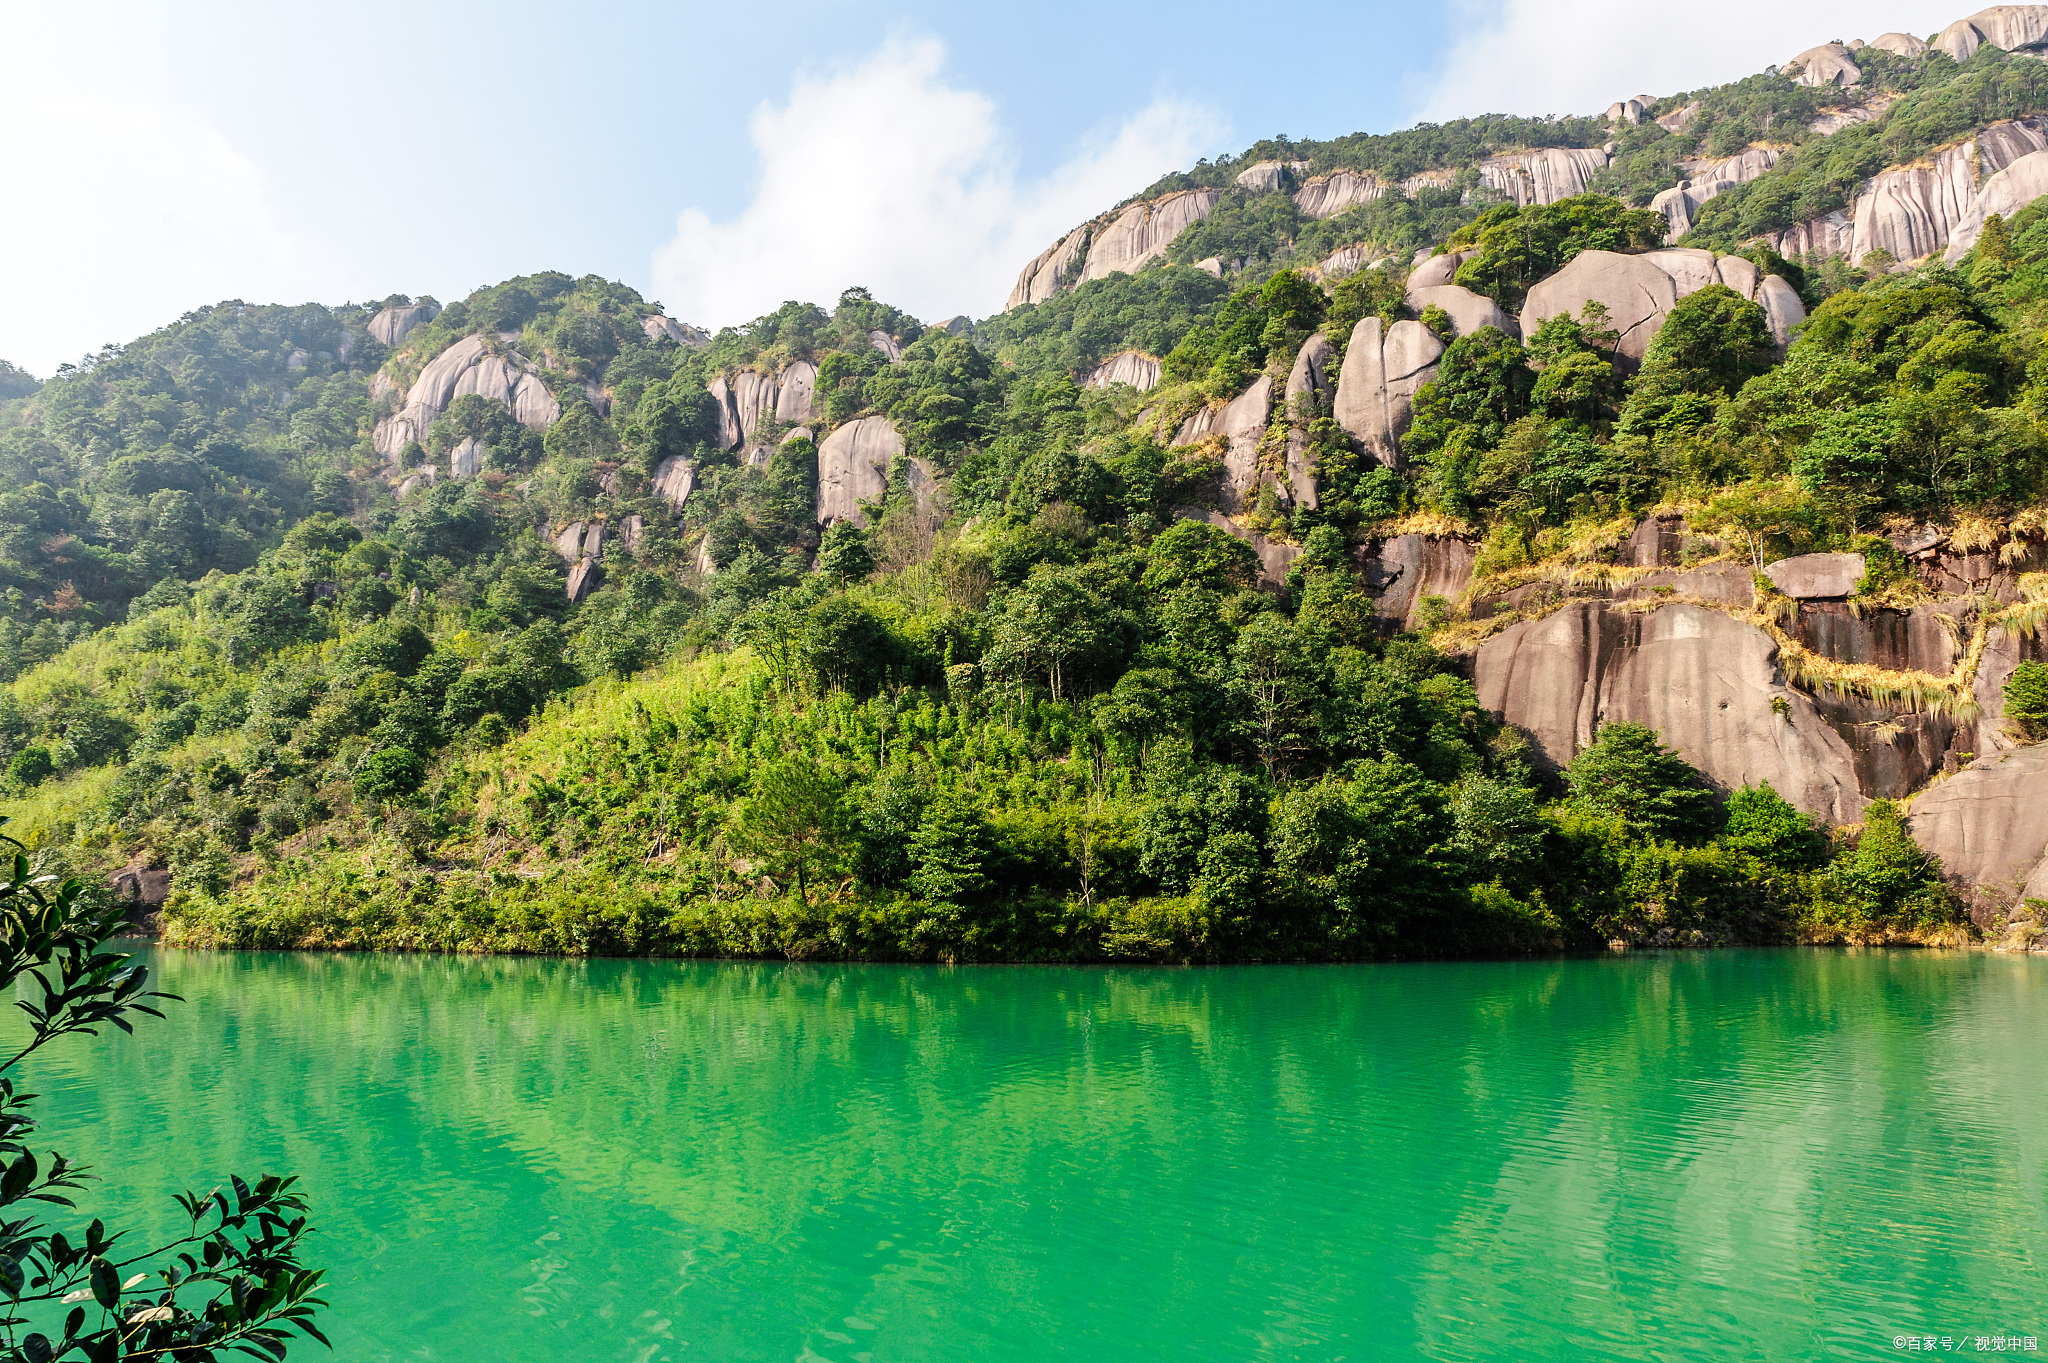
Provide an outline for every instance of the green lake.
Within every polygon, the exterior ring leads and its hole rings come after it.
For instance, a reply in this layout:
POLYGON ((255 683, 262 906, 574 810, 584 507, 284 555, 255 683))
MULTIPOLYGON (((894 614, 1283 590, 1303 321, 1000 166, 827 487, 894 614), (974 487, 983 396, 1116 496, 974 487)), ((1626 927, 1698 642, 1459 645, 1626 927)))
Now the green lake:
POLYGON ((45 1124, 37 1143, 94 1161, 124 1155, 80 1204, 170 1210, 169 1191, 267 1170, 298 1172, 315 1208, 337 1360, 1185 1360, 1869 1358, 1902 1356, 1900 1336, 2048 1336, 2048 961, 1978 953, 1782 950, 1453 964, 1165 969, 835 966, 152 952, 162 984, 187 999, 131 1036, 67 1040, 30 1067, 45 1124))

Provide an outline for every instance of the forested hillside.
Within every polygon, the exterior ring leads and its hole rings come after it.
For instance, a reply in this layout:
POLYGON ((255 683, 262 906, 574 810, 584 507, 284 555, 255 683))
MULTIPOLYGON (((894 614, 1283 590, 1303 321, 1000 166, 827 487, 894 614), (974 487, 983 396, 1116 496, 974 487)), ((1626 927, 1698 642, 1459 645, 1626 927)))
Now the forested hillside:
POLYGON ((0 755, 15 832, 154 912, 167 941, 194 944, 995 959, 1290 959, 1783 940, 1922 940, 2041 928, 2040 899, 1928 855, 1930 786, 1969 817, 1978 760, 2048 735, 2038 627, 2048 615, 2048 201, 2025 195, 2029 134, 1984 131, 2048 106, 2031 61, 1984 42, 1966 53, 1854 48, 1855 82, 1813 55, 1744 82, 1559 121, 1488 119, 1318 144, 1274 142, 1161 183, 1031 264, 1016 308, 931 327, 857 288, 706 336, 616 282, 539 273, 456 299, 292 308, 223 303, 48 379, 0 370, 5 602, 0 611, 0 755), (1787 251, 1781 230, 1859 200, 1858 183, 1962 136, 2007 149, 1972 169, 1976 220, 1919 258, 1787 251), (1611 670, 1667 638, 1757 670, 1735 690, 1669 663, 1653 684, 1611 670), (1203 208, 1169 239, 1097 271, 1159 213, 1203 208), (1751 174, 1704 192, 1685 167, 1743 155, 1751 174), (1581 684, 1587 667, 1584 732, 1542 708, 1581 684))

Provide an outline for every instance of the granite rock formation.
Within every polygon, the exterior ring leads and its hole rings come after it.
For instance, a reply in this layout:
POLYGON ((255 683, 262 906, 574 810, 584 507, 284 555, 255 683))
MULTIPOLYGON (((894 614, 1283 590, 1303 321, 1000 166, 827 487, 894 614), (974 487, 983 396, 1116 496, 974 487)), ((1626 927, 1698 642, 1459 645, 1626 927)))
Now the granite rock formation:
POLYGON ((1666 248, 1637 255, 1587 250, 1529 291, 1520 322, 1524 334, 1530 334, 1546 318, 1567 312, 1578 315, 1589 301, 1606 306, 1612 327, 1620 334, 1619 355, 1638 365, 1677 299, 1717 282, 1761 304, 1773 334, 1783 343, 1806 315, 1796 293, 1778 276, 1759 277, 1754 265, 1739 257, 1716 257, 1712 252, 1687 248, 1666 248))
POLYGON ((1304 215, 1318 220, 1330 218, 1349 208, 1378 199, 1386 191, 1378 178, 1370 174, 1350 171, 1339 171, 1330 175, 1317 177, 1304 183, 1292 196, 1297 207, 1304 215))
POLYGON ((408 391, 403 409, 380 420, 373 431, 373 446, 386 460, 394 459, 409 441, 424 443, 431 426, 456 398, 474 393, 502 403, 524 426, 544 429, 560 416, 560 407, 530 362, 501 342, 500 353, 493 353, 484 336, 478 333, 459 340, 433 358, 408 391))
POLYGON ((1148 391, 1158 385, 1161 372, 1161 361, 1140 351, 1126 350, 1112 355, 1091 369, 1082 381, 1082 387, 1100 389, 1119 384, 1125 384, 1139 391, 1148 391))
POLYGON ((1911 804, 1907 828, 1924 849, 1939 857, 1949 878, 1970 892, 1981 908, 2003 908, 2028 898, 2048 898, 2048 744, 1981 758, 1947 780, 1922 793, 1911 804))
POLYGON ((1285 461, 1287 491, 1294 504, 1312 509, 1318 505, 1317 473, 1309 456, 1307 430, 1308 423, 1329 409, 1331 399, 1329 373, 1336 351, 1320 332, 1303 343, 1283 389, 1283 404, 1289 422, 1285 461))
POLYGON ((1340 427, 1383 464, 1399 469, 1403 463, 1399 442, 1412 422, 1414 395, 1433 375, 1444 348, 1441 342, 1416 320, 1402 320, 1387 328, 1378 316, 1368 316, 1356 324, 1347 344, 1334 405, 1334 415, 1340 427))
POLYGON ((1220 198, 1219 191, 1204 188, 1179 191, 1156 200, 1132 205, 1096 234, 1090 244, 1080 281, 1099 279, 1116 272, 1133 273, 1153 259, 1163 256, 1169 243, 1187 227, 1208 216, 1220 198))
POLYGON ((824 525, 848 522, 857 525, 866 524, 862 503, 874 501, 885 493, 891 463, 904 451, 903 437, 886 417, 870 416, 847 422, 830 433, 819 448, 818 523, 824 525))
POLYGON ((383 308, 370 319, 368 330, 373 339, 388 347, 397 347, 413 330, 438 316, 440 309, 436 305, 423 303, 383 308))
POLYGON ((1170 443, 1176 446, 1191 445, 1216 435, 1224 441, 1224 472, 1221 502, 1228 513, 1240 512, 1253 498, 1260 479, 1260 449, 1272 412, 1272 378, 1262 375, 1230 403, 1203 408, 1184 422, 1170 443))

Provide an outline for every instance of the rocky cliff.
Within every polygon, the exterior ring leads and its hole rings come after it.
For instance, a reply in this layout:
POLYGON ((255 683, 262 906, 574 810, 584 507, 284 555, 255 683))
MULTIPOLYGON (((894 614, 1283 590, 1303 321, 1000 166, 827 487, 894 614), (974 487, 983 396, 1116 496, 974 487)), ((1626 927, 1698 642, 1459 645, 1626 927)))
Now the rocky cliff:
POLYGON ((433 423, 457 397, 474 394, 502 403, 522 425, 542 429, 558 419, 562 410, 531 362, 512 348, 516 334, 492 335, 476 334, 460 339, 432 358, 406 393, 402 407, 377 421, 372 438, 375 450, 389 460, 395 460, 408 442, 425 442, 433 423))

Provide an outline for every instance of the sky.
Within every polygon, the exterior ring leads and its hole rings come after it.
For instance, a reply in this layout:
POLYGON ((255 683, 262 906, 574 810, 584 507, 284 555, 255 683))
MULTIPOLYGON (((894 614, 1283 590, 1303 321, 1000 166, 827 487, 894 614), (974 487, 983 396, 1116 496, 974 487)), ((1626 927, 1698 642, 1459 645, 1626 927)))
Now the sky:
POLYGON ((854 284, 927 320, 999 310, 1018 269, 1065 230, 1173 170, 1269 136, 1328 137, 1482 113, 1592 113, 1625 95, 1668 93, 1742 77, 1818 43, 1900 30, 1926 36, 1960 14, 1930 0, 1729 0, 1683 19, 1641 0, 1456 0, 1442 4, 1307 0, 1278 11, 1186 0, 1168 10, 1070 2, 968 6, 931 0, 787 0, 772 9, 694 3, 375 0, 315 7, 262 0, 99 0, 93 4, 0 0, 0 48, 12 57, 0 90, 0 356, 39 374, 221 300, 343 303, 403 294, 448 300, 513 275, 547 269, 619 279, 699 326, 737 324, 793 298, 828 304, 854 284))

